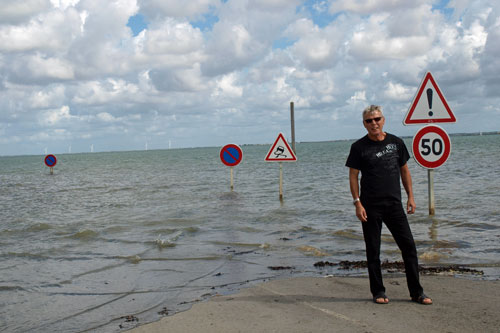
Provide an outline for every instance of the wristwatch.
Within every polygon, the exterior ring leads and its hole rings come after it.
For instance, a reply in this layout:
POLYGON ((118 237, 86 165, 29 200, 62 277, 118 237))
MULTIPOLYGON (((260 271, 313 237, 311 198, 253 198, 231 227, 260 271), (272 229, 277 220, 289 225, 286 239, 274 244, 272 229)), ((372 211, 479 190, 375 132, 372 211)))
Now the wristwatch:
POLYGON ((357 198, 353 200, 353 205, 357 205, 356 204, 359 200, 360 202, 360 198, 357 198))

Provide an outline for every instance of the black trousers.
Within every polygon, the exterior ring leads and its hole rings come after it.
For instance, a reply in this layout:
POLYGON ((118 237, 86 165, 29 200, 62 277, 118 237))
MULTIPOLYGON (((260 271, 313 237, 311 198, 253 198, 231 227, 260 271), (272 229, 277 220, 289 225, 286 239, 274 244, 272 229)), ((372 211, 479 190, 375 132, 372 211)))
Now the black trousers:
POLYGON ((396 204, 371 206, 365 206, 368 218, 368 222, 362 222, 362 226, 366 248, 366 252, 371 294, 375 296, 385 291, 382 275, 380 256, 381 237, 382 223, 385 223, 392 235, 402 253, 409 292, 411 297, 418 296, 424 293, 419 281, 418 260, 415 243, 408 223, 407 217, 400 202, 396 204))

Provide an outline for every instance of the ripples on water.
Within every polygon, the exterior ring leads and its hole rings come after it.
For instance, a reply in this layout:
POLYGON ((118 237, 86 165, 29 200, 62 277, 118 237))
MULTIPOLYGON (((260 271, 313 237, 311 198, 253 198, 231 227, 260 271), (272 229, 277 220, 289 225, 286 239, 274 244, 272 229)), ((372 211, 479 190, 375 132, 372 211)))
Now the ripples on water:
MULTIPOLYGON (((263 162, 268 146, 243 146, 243 163, 235 168, 235 192, 229 192, 229 169, 220 162, 217 148, 111 153, 59 155, 55 175, 50 176, 40 156, 0 158, 0 250, 0 315, 3 330, 9 332, 37 331, 42 332, 117 331, 137 325, 120 317, 133 314, 143 322, 158 320, 160 310, 167 306, 170 313, 187 308, 192 302, 217 293, 226 293, 251 283, 279 276, 327 274, 346 274, 333 268, 320 270, 312 266, 317 261, 364 260, 363 238, 351 202, 345 160, 352 142, 298 143, 297 152, 299 163, 284 163, 284 203, 278 201, 279 164, 263 162), (294 268, 286 271, 271 271, 267 266, 289 266, 294 268)), ((427 211, 427 171, 410 161, 418 210, 410 219, 422 264, 469 264, 485 270, 488 278, 498 278, 500 229, 498 221, 500 213, 497 203, 500 184, 495 177, 500 174, 499 153, 500 135, 452 137, 452 153, 449 161, 435 172, 436 216, 429 217, 427 211)), ((396 246, 384 228, 383 259, 401 260, 396 246)))

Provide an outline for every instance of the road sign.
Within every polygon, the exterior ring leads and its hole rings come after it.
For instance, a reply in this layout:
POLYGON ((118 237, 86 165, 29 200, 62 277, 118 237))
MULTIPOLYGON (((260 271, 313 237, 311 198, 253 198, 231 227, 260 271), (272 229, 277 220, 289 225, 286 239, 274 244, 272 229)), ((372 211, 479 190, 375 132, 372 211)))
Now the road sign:
POLYGON ((55 166, 57 162, 57 159, 55 155, 49 154, 50 155, 46 155, 44 161, 46 166, 51 168, 55 166))
POLYGON ((223 164, 230 167, 238 165, 241 162, 243 155, 241 148, 237 145, 233 144, 228 144, 223 147, 220 151, 220 157, 223 164))
POLYGON ((280 132, 276 140, 269 151, 266 156, 265 161, 270 162, 285 162, 283 161, 293 162, 298 161, 293 151, 285 139, 283 134, 280 132))
POLYGON ((403 124, 406 125, 418 124, 437 123, 452 123, 456 122, 456 118, 449 106, 445 98, 431 74, 430 72, 427 72, 404 119, 403 124))
POLYGON ((451 142, 449 137, 445 130, 438 126, 434 125, 429 125, 420 129, 415 135, 413 139, 412 147, 414 158, 418 164, 427 169, 433 169, 438 167, 445 163, 449 156, 451 151, 451 142))

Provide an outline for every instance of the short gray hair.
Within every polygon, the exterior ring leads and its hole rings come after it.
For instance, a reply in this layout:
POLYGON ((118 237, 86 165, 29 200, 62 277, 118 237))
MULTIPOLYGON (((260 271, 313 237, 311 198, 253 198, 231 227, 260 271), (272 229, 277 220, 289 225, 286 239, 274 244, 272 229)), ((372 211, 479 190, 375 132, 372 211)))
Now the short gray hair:
POLYGON ((380 112, 383 118, 383 116, 382 107, 377 105, 371 105, 367 107, 363 110, 362 116, 364 120, 365 116, 366 115, 375 112, 380 112))

